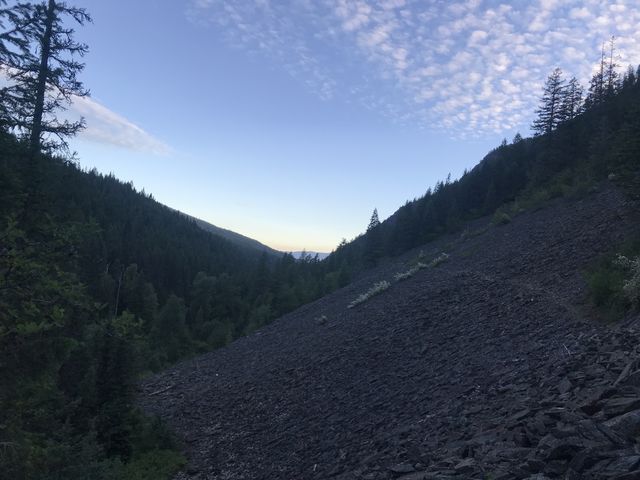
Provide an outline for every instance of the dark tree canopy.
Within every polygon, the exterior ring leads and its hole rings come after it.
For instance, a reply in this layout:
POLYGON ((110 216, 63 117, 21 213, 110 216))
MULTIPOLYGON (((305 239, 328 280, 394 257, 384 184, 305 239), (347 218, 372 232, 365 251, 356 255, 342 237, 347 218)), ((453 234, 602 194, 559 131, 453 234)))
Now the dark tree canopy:
POLYGON ((377 208, 374 208, 374 210, 371 216, 367 229, 367 231, 374 229, 380 225, 380 222, 378 214, 377 208))
POLYGON ((572 77, 567 84, 564 90, 564 94, 561 101, 561 113, 560 115, 561 121, 571 120, 581 113, 583 108, 583 89, 576 77, 572 77))
POLYGON ((585 102, 585 108, 592 108, 599 105, 616 93, 618 89, 619 75, 617 71, 619 66, 616 61, 615 37, 610 38, 608 52, 605 48, 605 44, 602 45, 598 70, 592 76, 588 93, 585 102))

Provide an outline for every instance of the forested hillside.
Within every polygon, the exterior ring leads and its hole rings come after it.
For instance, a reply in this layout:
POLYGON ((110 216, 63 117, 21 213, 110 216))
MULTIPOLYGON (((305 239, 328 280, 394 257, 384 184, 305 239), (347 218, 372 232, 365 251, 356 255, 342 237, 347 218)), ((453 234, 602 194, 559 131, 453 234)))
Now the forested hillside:
POLYGON ((0 138, 0 377, 0 440, 5 445, 0 464, 14 478, 45 478, 47 473, 64 472, 60 478, 99 478, 142 454, 135 449, 154 450, 157 432, 147 432, 150 439, 137 439, 138 423, 145 422, 132 411, 132 385, 138 376, 189 355, 219 347, 338 286, 338 275, 324 275, 315 259, 296 260, 290 255, 271 255, 253 248, 243 247, 203 230, 192 220, 168 208, 113 177, 83 171, 69 161, 51 156, 31 156, 26 146, 7 133, 0 138))
POLYGON ((558 69, 548 79, 533 128, 537 132, 533 138, 522 138, 518 133, 509 145, 506 140, 489 154, 474 168, 455 181, 440 181, 422 197, 407 203, 380 225, 375 214, 366 233, 347 244, 343 243, 329 260, 337 265, 345 261, 353 270, 373 265, 382 257, 395 255, 431 240, 444 233, 460 230, 467 221, 499 211, 495 218, 496 222, 506 222, 521 210, 559 196, 585 193, 598 182, 612 174, 612 179, 626 185, 638 182, 640 150, 640 71, 631 68, 621 77, 605 62, 600 71, 595 74, 585 99, 575 78, 565 83, 558 69))

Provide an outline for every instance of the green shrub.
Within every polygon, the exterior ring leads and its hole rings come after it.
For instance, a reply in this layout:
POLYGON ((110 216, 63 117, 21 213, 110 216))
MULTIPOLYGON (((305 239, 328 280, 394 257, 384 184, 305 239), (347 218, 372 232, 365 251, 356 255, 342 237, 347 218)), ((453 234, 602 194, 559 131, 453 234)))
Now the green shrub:
POLYGON ((152 480, 169 479, 176 473, 186 464, 186 460, 180 453, 173 450, 152 450, 141 455, 133 459, 125 466, 124 477, 127 480, 152 480))
POLYGON ((505 225, 511 222, 511 218, 506 212, 498 210, 499 211, 496 211, 492 219, 492 223, 495 225, 505 225))
POLYGON ((623 255, 619 254, 615 260, 615 264, 621 267, 626 271, 630 273, 631 277, 623 281, 622 290, 629 302, 636 308, 640 305, 640 256, 631 259, 623 255))
POLYGON ((622 288, 623 276, 618 269, 608 268, 600 268, 591 274, 588 279, 590 294, 593 303, 596 307, 603 308, 610 308, 619 303, 621 299, 619 294, 622 288))
POLYGON ((140 411, 134 410, 133 415, 135 423, 132 435, 132 441, 133 453, 131 457, 122 467, 123 473, 119 478, 127 480, 168 480, 187 462, 181 454, 173 434, 159 417, 145 417, 140 411))
POLYGON ((634 242, 620 249, 624 254, 609 254, 599 259, 596 263, 586 274, 589 291, 589 297, 593 305, 605 319, 612 321, 620 319, 631 308, 640 308, 640 255, 640 242, 634 242))

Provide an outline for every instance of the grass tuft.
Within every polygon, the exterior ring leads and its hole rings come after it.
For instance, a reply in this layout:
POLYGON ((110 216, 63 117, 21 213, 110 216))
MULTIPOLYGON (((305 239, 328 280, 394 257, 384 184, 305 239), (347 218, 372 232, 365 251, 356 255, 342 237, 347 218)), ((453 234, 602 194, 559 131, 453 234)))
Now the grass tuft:
POLYGON ((365 302, 370 298, 386 290, 390 287, 390 282, 384 280, 375 284, 366 292, 360 295, 353 301, 349 304, 347 308, 353 308, 358 305, 365 302))

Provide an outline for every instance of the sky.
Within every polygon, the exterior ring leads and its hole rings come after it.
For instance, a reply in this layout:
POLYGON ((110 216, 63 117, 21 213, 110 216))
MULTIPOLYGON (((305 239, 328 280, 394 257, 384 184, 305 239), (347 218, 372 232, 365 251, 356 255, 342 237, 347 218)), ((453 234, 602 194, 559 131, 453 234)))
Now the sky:
POLYGON ((113 174, 175 209, 256 239, 279 250, 331 251, 344 238, 350 240, 365 230, 374 207, 383 219, 449 174, 455 179, 479 162, 490 149, 519 132, 527 136, 544 81, 556 66, 586 85, 599 59, 601 45, 615 34, 617 62, 623 66, 640 63, 640 0, 555 0, 500 1, 490 0, 138 0, 78 0, 72 4, 87 8, 95 22, 77 30, 76 38, 90 45, 82 78, 92 97, 76 99, 68 114, 85 117, 88 128, 71 142, 82 167, 113 174))

